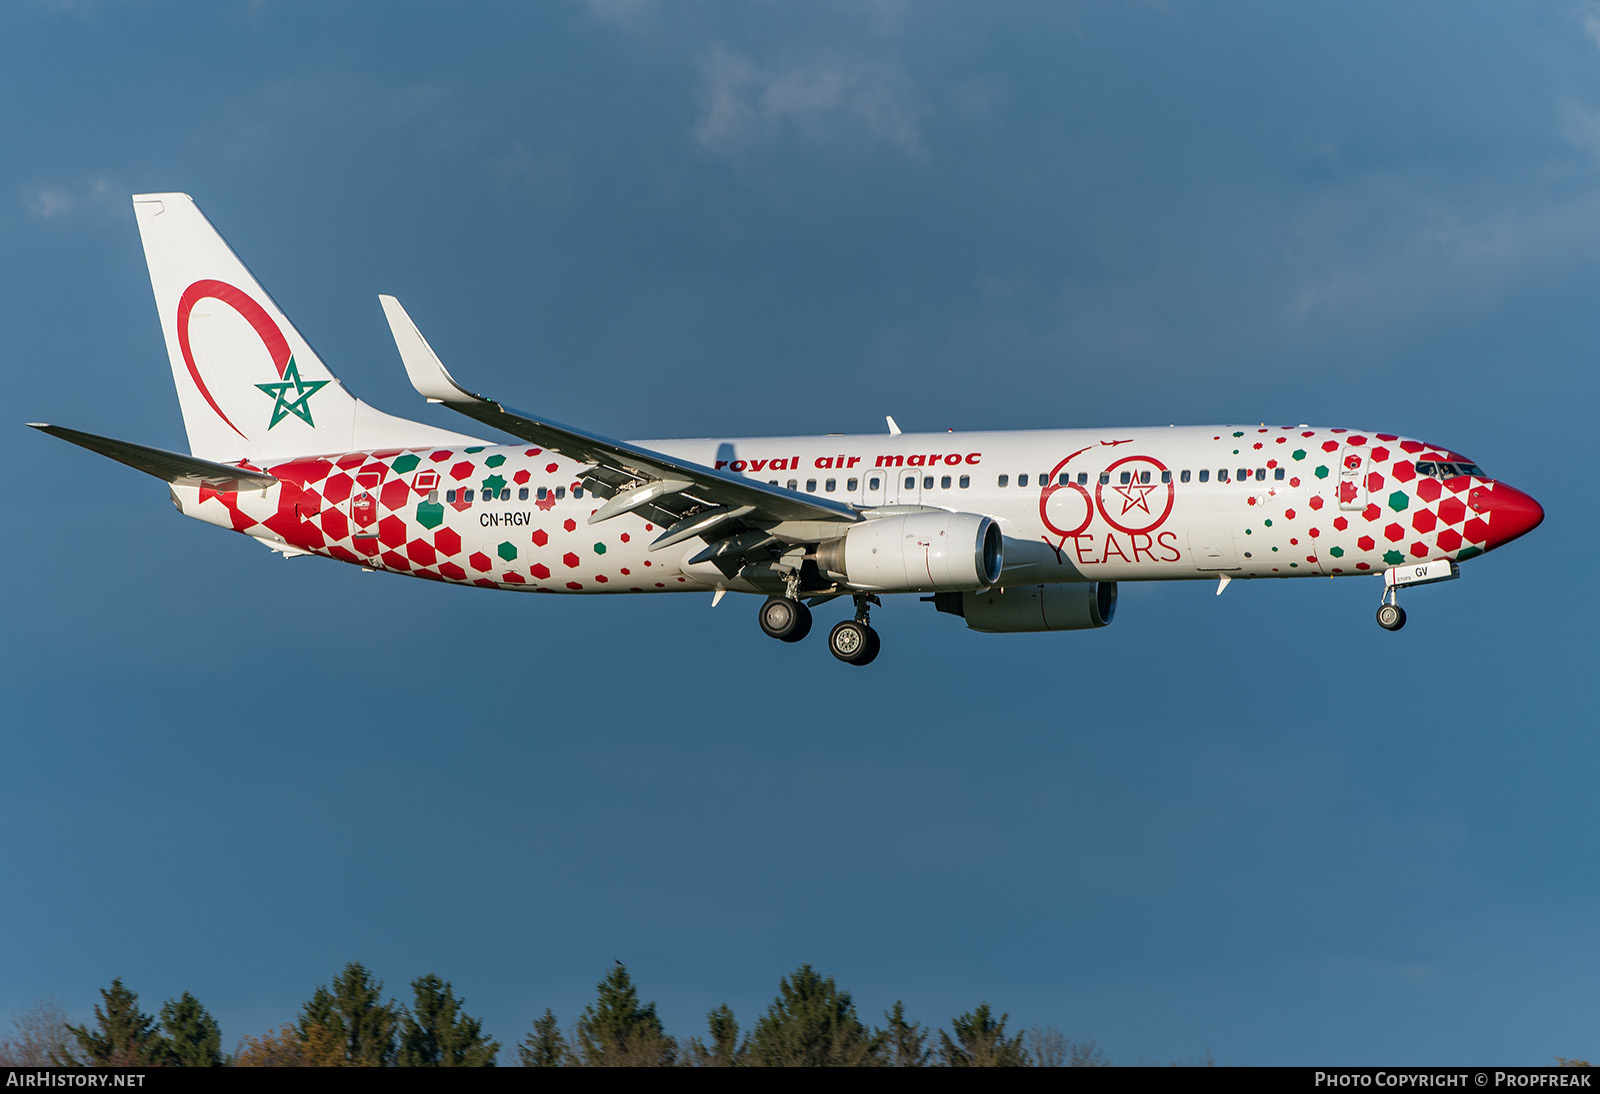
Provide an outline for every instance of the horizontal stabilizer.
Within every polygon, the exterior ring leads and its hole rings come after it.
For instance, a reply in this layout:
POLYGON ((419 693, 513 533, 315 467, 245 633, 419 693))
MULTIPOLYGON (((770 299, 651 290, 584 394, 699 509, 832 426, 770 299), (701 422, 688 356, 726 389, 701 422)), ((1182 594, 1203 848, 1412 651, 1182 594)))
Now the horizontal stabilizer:
POLYGON ((278 483, 277 479, 271 475, 138 444, 42 423, 27 423, 31 427, 105 456, 169 483, 218 487, 230 482, 239 483, 237 488, 264 489, 278 483))

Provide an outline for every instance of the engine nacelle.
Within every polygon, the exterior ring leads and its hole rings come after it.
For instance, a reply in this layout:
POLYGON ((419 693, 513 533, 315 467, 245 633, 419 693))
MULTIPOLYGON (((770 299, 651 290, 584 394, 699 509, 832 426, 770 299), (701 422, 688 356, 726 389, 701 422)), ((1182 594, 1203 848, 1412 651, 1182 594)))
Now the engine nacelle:
POLYGON ((998 523, 989 517, 968 513, 926 512, 872 519, 851 526, 844 536, 818 544, 816 565, 828 576, 855 589, 874 591, 920 591, 975 590, 991 587, 998 579, 1002 566, 1002 535, 998 523))
POLYGON ((1092 629, 1108 625, 1113 620, 1117 599, 1117 584, 1113 582, 1091 582, 1015 586, 991 589, 984 592, 941 593, 931 598, 938 611, 964 616, 970 629, 987 633, 1014 633, 1092 629))

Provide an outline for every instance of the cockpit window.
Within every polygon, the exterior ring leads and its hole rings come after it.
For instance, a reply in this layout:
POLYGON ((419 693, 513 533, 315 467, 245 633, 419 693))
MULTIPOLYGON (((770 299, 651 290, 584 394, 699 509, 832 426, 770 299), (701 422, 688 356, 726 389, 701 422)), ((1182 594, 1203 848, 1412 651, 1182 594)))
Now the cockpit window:
POLYGON ((1416 466, 1419 474, 1440 479, 1447 479, 1465 475, 1483 478, 1488 478, 1476 464, 1458 461, 1419 461, 1416 466))

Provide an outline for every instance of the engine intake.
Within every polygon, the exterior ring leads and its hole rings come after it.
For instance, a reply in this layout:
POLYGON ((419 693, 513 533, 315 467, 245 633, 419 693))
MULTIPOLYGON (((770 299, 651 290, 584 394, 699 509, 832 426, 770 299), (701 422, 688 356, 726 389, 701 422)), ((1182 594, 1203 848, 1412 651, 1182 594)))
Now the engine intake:
POLYGON ((964 617, 969 628, 983 633, 1015 633, 1093 629, 1108 625, 1114 617, 1117 600, 1117 584, 1113 582, 1029 585, 996 588, 981 592, 941 593, 931 598, 937 610, 964 617))
POLYGON ((877 591, 952 591, 985 589, 995 584, 1002 569, 1002 535, 999 525, 991 518, 975 514, 934 512, 877 518, 851 526, 844 536, 818 544, 816 565, 832 579, 858 589, 877 591))

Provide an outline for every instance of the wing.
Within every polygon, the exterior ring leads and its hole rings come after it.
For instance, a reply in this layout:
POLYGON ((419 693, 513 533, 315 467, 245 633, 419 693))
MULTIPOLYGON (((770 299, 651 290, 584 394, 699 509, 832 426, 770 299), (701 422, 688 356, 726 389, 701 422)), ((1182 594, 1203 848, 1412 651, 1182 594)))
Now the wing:
POLYGON ((497 402, 464 390, 451 376, 395 298, 382 295, 381 300, 411 383, 426 400, 445 405, 478 421, 591 467, 580 474, 587 488, 608 501, 589 517, 591 525, 635 510, 666 528, 652 546, 659 549, 700 535, 711 544, 692 561, 712 560, 728 574, 741 562, 781 553, 782 542, 832 538, 811 525, 841 526, 863 518, 853 506, 765 484, 638 446, 509 410, 497 402))

